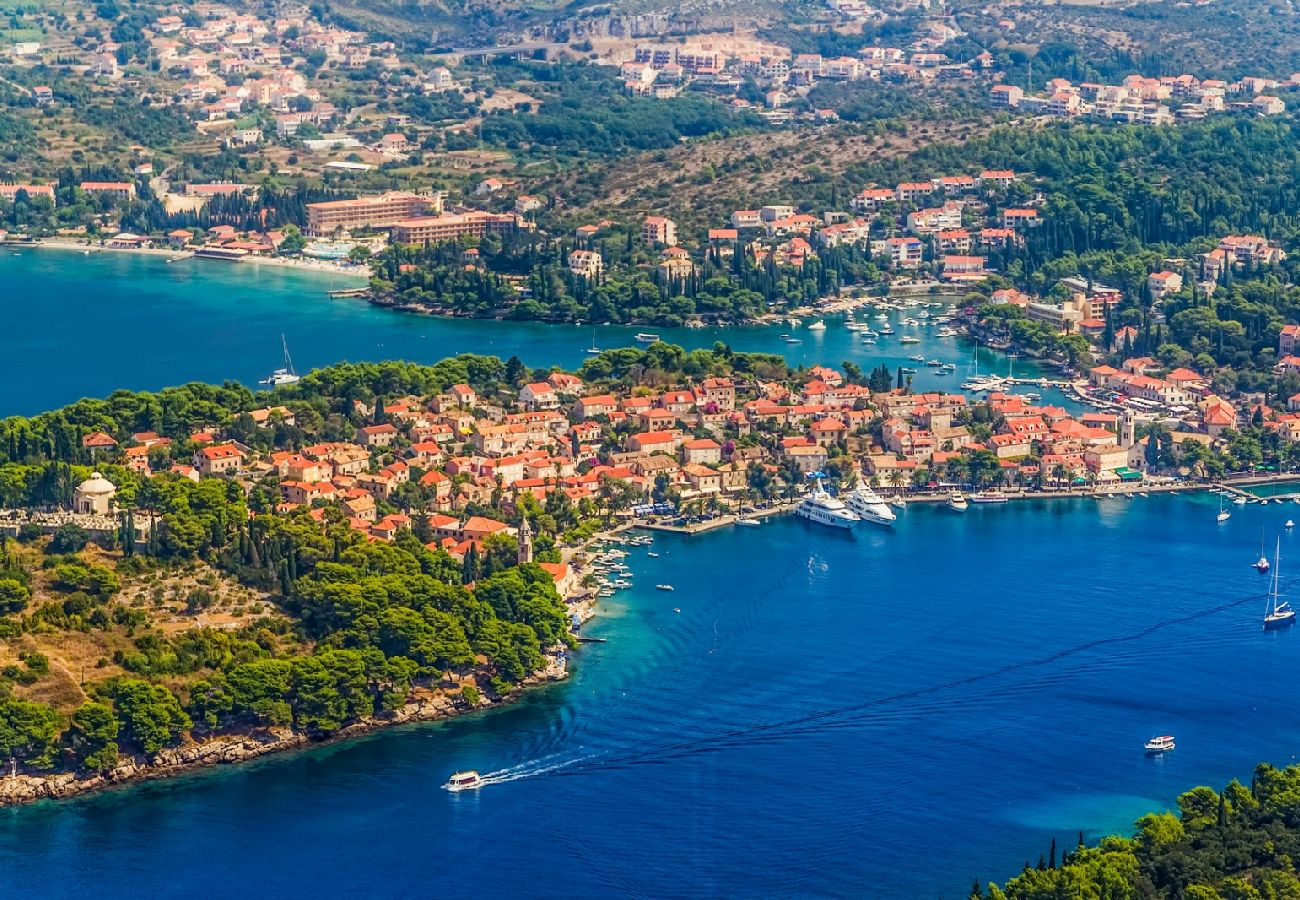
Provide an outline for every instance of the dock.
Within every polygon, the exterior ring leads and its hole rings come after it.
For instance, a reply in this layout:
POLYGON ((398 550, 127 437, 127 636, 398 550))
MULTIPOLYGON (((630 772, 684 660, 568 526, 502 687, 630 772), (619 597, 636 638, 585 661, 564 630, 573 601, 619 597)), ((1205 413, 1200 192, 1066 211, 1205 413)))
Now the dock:
POLYGON ((358 298, 367 296, 370 291, 369 287, 363 287, 359 288, 351 288, 332 290, 327 292, 329 297, 333 299, 358 298))

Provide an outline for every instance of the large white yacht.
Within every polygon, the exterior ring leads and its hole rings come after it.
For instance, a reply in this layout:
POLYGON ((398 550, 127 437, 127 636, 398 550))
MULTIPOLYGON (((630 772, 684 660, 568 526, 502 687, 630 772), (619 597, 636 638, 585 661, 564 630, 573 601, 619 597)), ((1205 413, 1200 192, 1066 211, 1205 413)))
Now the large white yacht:
POLYGON ((849 510, 844 503, 824 490, 819 479, 813 490, 799 505, 795 510, 798 515, 813 522, 833 527, 850 529, 861 519, 857 514, 849 510))
POLYGON ((845 504, 851 512, 859 516, 862 520, 879 524, 890 525, 896 520, 896 515, 887 502, 881 497, 868 485, 863 484, 853 491, 845 495, 845 504))

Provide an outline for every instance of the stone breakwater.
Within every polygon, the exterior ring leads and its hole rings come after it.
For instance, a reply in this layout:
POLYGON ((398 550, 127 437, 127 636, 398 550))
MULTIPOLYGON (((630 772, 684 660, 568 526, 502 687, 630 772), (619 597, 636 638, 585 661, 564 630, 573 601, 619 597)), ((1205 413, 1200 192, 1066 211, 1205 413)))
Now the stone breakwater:
POLYGON ((423 692, 397 710, 362 719, 324 737, 308 735, 286 727, 257 728, 247 732, 221 734, 160 751, 151 758, 126 757, 114 768, 103 773, 12 774, 0 777, 0 807, 18 806, 45 800, 59 800, 141 782, 174 777, 218 765, 242 763, 278 752, 300 749, 356 738, 391 726, 432 721, 510 702, 522 695, 522 688, 560 680, 568 673, 553 668, 523 681, 521 689, 494 700, 484 697, 474 708, 443 693, 423 692))

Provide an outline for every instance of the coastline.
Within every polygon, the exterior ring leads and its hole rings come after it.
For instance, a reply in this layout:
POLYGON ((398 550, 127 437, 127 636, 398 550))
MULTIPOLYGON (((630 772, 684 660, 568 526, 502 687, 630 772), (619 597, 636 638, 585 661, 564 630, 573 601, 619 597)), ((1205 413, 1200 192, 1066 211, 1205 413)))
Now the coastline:
MULTIPOLYGON (((193 255, 193 250, 181 249, 109 247, 90 241, 77 241, 57 238, 43 240, 26 245, 36 249, 44 249, 84 253, 106 253, 160 257, 179 261, 202 260, 206 258, 193 255)), ((246 265, 263 265, 338 276, 368 279, 372 276, 369 267, 353 266, 345 267, 324 260, 302 259, 279 257, 248 256, 235 260, 218 259, 213 261, 246 265)))
POLYGON ((493 699, 483 696, 478 704, 468 707, 456 703, 447 692, 417 688, 416 696, 396 711, 361 719, 323 737, 313 737, 286 727, 261 727, 235 733, 225 733, 160 751, 152 761, 139 757, 123 757, 114 769, 84 776, 72 771, 47 774, 6 774, 0 778, 0 809, 23 806, 46 801, 60 801, 148 782, 184 776, 224 765, 236 765, 286 752, 312 749, 355 740, 397 726, 433 722, 502 707, 521 699, 528 690, 567 679, 567 668, 551 666, 524 679, 512 693, 493 699))

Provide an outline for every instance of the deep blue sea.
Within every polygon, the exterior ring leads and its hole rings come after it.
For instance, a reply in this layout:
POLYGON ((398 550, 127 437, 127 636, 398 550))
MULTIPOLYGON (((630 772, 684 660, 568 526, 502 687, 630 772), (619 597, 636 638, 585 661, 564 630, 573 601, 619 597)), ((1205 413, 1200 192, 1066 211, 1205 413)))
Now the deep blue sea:
MULTIPOLYGON (((1196 784, 1248 778, 1256 761, 1290 763, 1300 743, 1293 690, 1300 672, 1300 632, 1263 634, 1264 579, 1251 569, 1263 528, 1270 544, 1300 506, 1245 506, 1220 526, 1210 495, 978 505, 963 515, 913 504, 892 530, 828 531, 790 517, 693 537, 656 536, 654 548, 629 548, 635 587, 607 603, 585 632, 609 641, 581 649, 574 677, 506 709, 234 768, 68 802, 0 812, 0 876, 5 897, 413 896, 418 897, 965 897, 973 878, 1004 880, 1049 847, 1120 829, 1196 784), (447 794, 439 786, 461 767, 506 774, 477 793, 447 794), (1162 732, 1177 735, 1178 749, 1161 760, 1144 758, 1142 741, 1162 732)), ((1300 570, 1299 538, 1282 531, 1282 584, 1300 570)))
MULTIPOLYGON (((360 279, 267 266, 192 259, 169 264, 163 257, 104 252, 84 256, 75 251, 0 248, 0 310, 5 320, 0 349, 8 377, 0 379, 0 416, 37 413, 87 396, 104 396, 116 389, 154 389, 190 381, 221 382, 230 378, 252 385, 282 363, 280 335, 284 334, 299 372, 340 361, 401 359, 428 364, 461 352, 518 357, 531 366, 580 366, 594 338, 602 349, 632 345, 635 332, 649 330, 688 348, 709 347, 721 339, 737 350, 781 353, 795 365, 856 363, 866 371, 881 364, 916 367, 915 388, 953 390, 972 370, 972 344, 956 338, 939 338, 926 329, 902 326, 900 319, 916 312, 888 314, 897 334, 869 347, 833 317, 823 333, 798 328, 799 344, 787 344, 780 336, 789 326, 690 330, 607 326, 598 328, 477 320, 451 320, 394 312, 357 300, 328 300, 327 290, 364 285, 360 279), (946 376, 908 359, 914 353, 960 366, 956 374, 946 376), (923 339, 923 344, 904 345, 898 339, 909 332, 923 339)), ((1004 356, 981 347, 977 371, 1006 375, 1013 364, 1004 356)), ((1016 375, 1042 375, 1030 360, 1014 363, 1016 375)), ((1036 388, 1051 402, 1064 402, 1058 391, 1036 388)))

